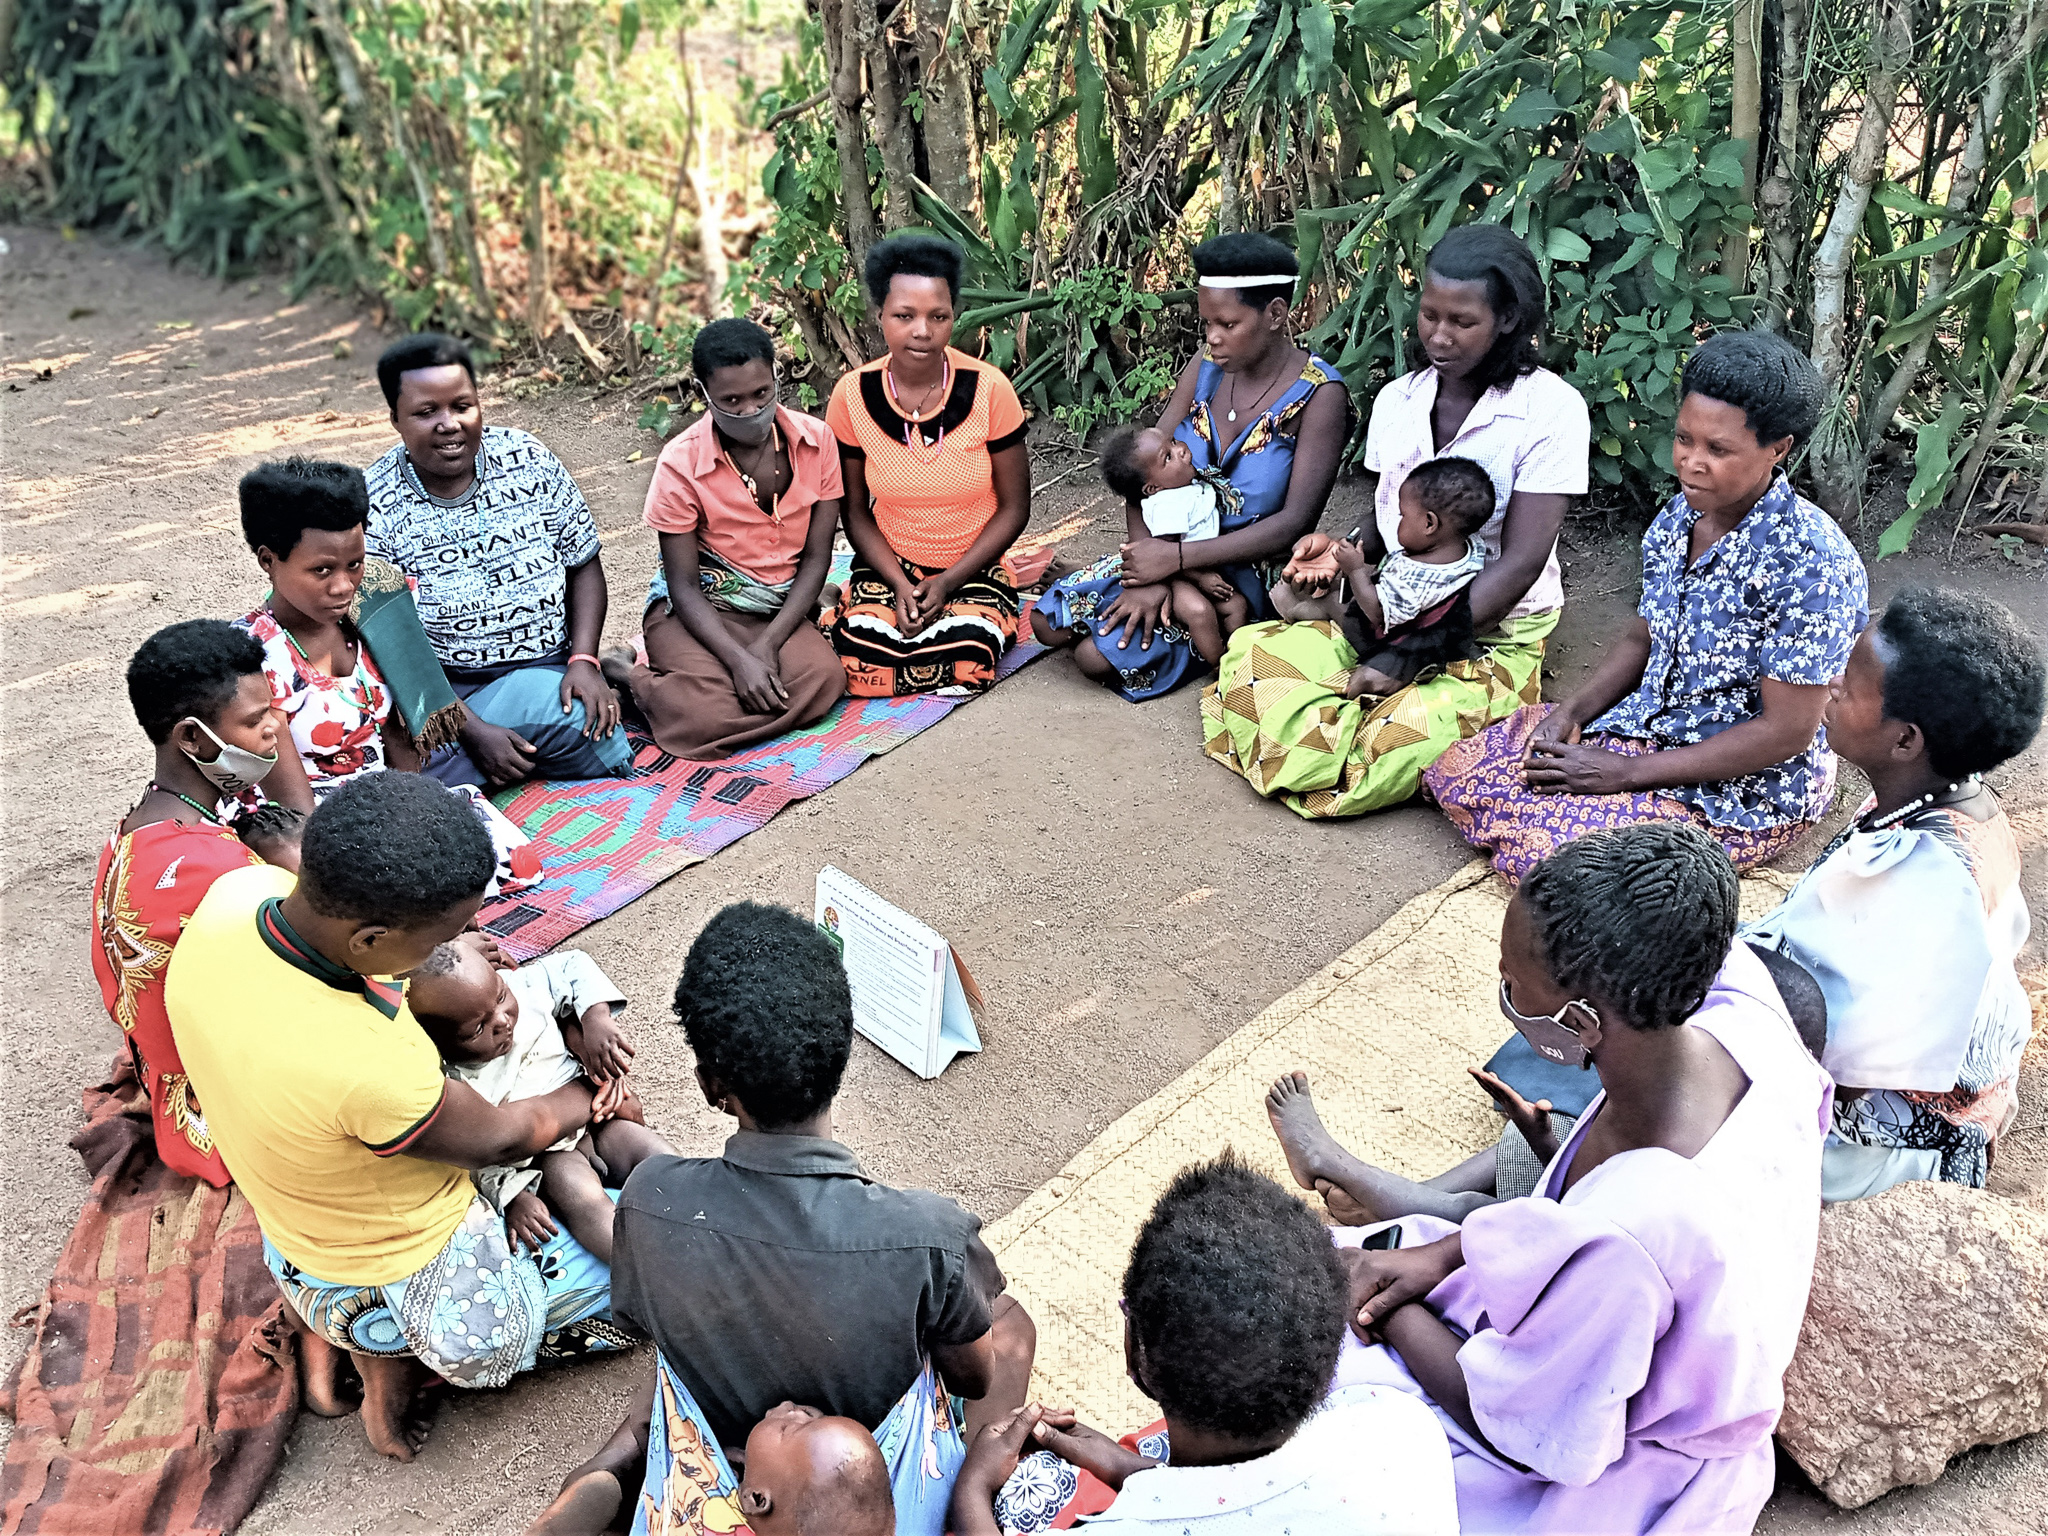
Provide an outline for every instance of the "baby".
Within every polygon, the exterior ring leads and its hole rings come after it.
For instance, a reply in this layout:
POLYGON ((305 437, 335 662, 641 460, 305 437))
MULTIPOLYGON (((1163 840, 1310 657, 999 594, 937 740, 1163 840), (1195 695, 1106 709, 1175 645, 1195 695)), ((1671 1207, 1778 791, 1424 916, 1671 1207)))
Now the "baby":
POLYGON ((304 813, 275 802, 267 801, 260 806, 236 818, 233 825, 239 839, 267 863, 296 874, 300 866, 300 846, 307 817, 304 813))
POLYGON ((1317 532, 1300 540, 1271 595, 1276 612, 1290 622, 1321 619, 1337 621, 1362 660, 1348 681, 1346 696, 1391 695, 1415 680, 1425 669, 1478 656, 1467 590, 1487 559, 1478 534, 1495 510, 1495 490, 1486 470, 1469 459, 1442 458, 1417 466, 1399 487, 1398 548, 1387 555, 1376 573, 1368 571, 1357 533, 1339 542, 1317 532))
POLYGON ((494 970, 477 939, 467 937, 443 944, 408 978, 407 999, 413 1015, 440 1051, 446 1075, 466 1082, 493 1105, 540 1096, 585 1076, 598 1085, 591 1126, 566 1137, 538 1157, 514 1166, 485 1168, 474 1175, 480 1192, 502 1213, 513 1245, 523 1240, 536 1251, 557 1234, 555 1215, 586 1250, 610 1265, 614 1209, 600 1174, 608 1174, 616 1186, 643 1157, 674 1153, 663 1139, 645 1127, 638 1102, 626 1083, 634 1050, 613 1018, 626 1002, 592 960, 580 951, 563 951, 510 971, 494 970))
MULTIPOLYGON (((1128 502, 1138 502, 1147 529, 1153 536, 1182 542, 1212 539, 1218 535, 1221 516, 1242 511, 1243 495, 1221 472, 1197 466, 1187 445, 1159 428, 1124 428, 1106 442, 1100 460, 1105 483, 1128 502)), ((1187 632, 1201 658, 1212 666, 1221 660, 1229 634, 1250 619, 1250 601, 1226 578, 1216 571, 1192 570, 1177 576, 1170 582, 1171 619, 1187 632)))

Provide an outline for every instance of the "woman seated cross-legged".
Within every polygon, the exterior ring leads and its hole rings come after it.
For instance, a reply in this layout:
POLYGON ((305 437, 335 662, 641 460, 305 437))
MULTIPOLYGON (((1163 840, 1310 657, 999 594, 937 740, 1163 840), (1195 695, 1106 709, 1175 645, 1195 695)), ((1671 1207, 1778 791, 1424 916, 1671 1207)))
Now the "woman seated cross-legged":
POLYGON ((1423 1214, 1400 1218, 1393 1248, 1361 1246, 1386 1228, 1341 1228, 1357 1318, 1334 1382, 1397 1388, 1428 1402, 1451 1438, 1463 1532, 1749 1531, 1774 1487, 1773 1433, 1806 1304, 1818 1234, 1822 1144, 1832 1084, 1797 1033, 1762 962, 1736 938, 1738 878, 1724 850, 1690 823, 1651 822, 1591 835, 1557 851, 1522 882, 1503 923, 1501 1008, 1519 1032, 1550 1058, 1596 1071, 1601 1089, 1548 1165, 1534 1196, 1482 1206, 1454 1224, 1423 1214))
POLYGON ((1016 640, 1019 615, 1018 587, 1005 559, 1030 519, 1030 469, 1022 405, 1002 372, 950 346, 963 275, 960 249, 932 236, 909 234, 879 242, 869 250, 864 276, 889 352, 838 381, 825 416, 840 444, 847 532, 855 560, 829 633, 854 696, 885 697, 923 693, 974 694, 994 684, 997 662, 1016 640))
POLYGON ((823 718, 846 691, 845 672, 812 618, 829 568, 843 489, 838 449, 824 421, 780 405, 772 340, 762 328, 744 319, 711 322, 695 339, 691 364, 709 411, 663 450, 648 492, 644 520, 659 533, 661 563, 650 589, 644 623, 645 664, 621 650, 604 656, 605 677, 630 693, 662 750, 685 759, 713 759, 823 718))
POLYGON ((961 1536, 1017 1536, 1070 1526, 1118 1536, 1294 1532, 1324 1536, 1451 1536, 1458 1528, 1447 1438, 1427 1410, 1400 1391, 1367 1385, 1333 1393, 1330 1382, 1345 1338, 1346 1276, 1341 1256, 1307 1206, 1228 1151, 1214 1161, 1185 1167, 1158 1200, 1135 1241, 1123 1282, 1123 1352, 1130 1378, 1164 1413, 1163 1423, 1120 1442, 1077 1422, 1070 1411, 1029 1405, 986 1427, 971 1446, 954 1487, 950 1530, 961 1536))
POLYGON ((1829 690, 1867 618, 1867 583, 1861 560, 1836 522, 1793 490, 1782 466, 1817 425, 1825 391, 1817 369, 1788 342, 1761 332, 1722 333, 1703 344, 1686 365, 1672 451, 1681 490, 1645 533, 1640 608, 1584 684, 1562 704, 1527 704, 1480 734, 1449 748, 1422 780, 1458 830, 1511 880, 1520 878, 1553 849, 1592 830, 1654 819, 1688 820, 1707 829, 1743 868, 1784 853, 1828 810, 1836 763, 1820 725, 1829 690))
POLYGON ((2019 1067, 2033 1028, 2028 1002, 2014 967, 2031 922, 2020 883, 2021 851, 2012 823, 1980 776, 2025 750, 2040 728, 2048 682, 2048 657, 2014 615, 1987 599, 1949 590, 1902 592, 1862 636, 1830 698, 1826 718, 1830 745, 1867 776, 1872 796, 1781 905, 1744 932, 1813 972, 1828 1002, 1824 1063, 1839 1085, 1823 1165, 1823 1198, 1836 1201, 1875 1195, 1901 1181, 1931 1178, 1980 1188, 1985 1182, 1993 1145, 2016 1114, 2019 1067))

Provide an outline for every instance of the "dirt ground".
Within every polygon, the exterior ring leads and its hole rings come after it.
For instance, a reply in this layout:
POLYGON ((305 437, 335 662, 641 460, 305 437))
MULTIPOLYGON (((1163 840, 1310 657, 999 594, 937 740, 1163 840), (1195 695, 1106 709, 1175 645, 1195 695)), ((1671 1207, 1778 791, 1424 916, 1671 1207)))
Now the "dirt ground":
MULTIPOLYGON (((639 1084, 652 1120, 687 1154, 715 1152, 725 1126, 692 1095, 688 1053, 666 1007, 683 952, 706 916, 742 896, 809 908, 816 871, 832 862, 931 922, 967 957, 991 1002, 983 1051, 924 1084, 863 1042, 840 1100, 839 1131, 880 1178, 941 1189, 989 1219, 1004 1213, 1116 1117, 1470 856, 1440 816, 1418 806, 1340 825, 1304 823, 1199 756, 1194 694, 1129 707, 1052 658, 580 937, 636 1001, 639 1084)), ((145 636, 174 619, 246 612, 264 589, 235 524, 234 482, 259 459, 297 450, 366 464, 393 439, 371 369, 381 339, 367 319, 327 302, 288 303, 275 280, 224 285, 169 269, 154 255, 41 230, 0 229, 1 406, 8 493, 0 617, 5 931, 0 974, 21 1007, 7 1033, 0 1315, 36 1303, 86 1187, 67 1139, 79 1122, 79 1096, 117 1045, 88 970, 88 891, 101 842, 147 779, 149 760, 121 687, 124 661, 145 636)), ((644 1363, 636 1358, 533 1375, 445 1410, 423 1459, 404 1469, 373 1456, 355 1424, 303 1418, 274 1487, 245 1529, 254 1532, 496 1531, 517 1528, 614 1419, 644 1363)), ((536 430, 572 468, 597 513, 613 599, 610 637, 631 635, 656 554, 638 513, 658 445, 626 398, 567 388, 521 402, 490 398, 491 419, 536 430)), ((1962 1457, 1940 1482, 1843 1515, 1790 1471, 1758 1529, 1772 1533, 2048 1529, 2048 1449, 2037 1439, 1962 1457)), ((1586 523, 1566 535, 1569 603, 1554 654, 1553 693, 1580 676, 1635 599, 1636 540, 1586 523)), ((1969 549, 1888 562, 1872 572, 1878 598, 1914 580, 1942 580, 1993 593, 2041 629, 2048 618, 2048 575, 1969 549)), ((1122 522, 1085 468, 1039 496, 1032 523, 1084 558, 1113 548, 1122 522)), ((1995 777, 2024 827, 2029 902, 2048 912, 2048 806, 2041 746, 1995 777)), ((1326 523, 1350 527, 1364 507, 1358 487, 1341 486, 1326 523)), ((0 1341, 0 1365, 22 1352, 17 1334, 0 1341)), ((1041 483, 1069 463, 1046 458, 1041 483)))

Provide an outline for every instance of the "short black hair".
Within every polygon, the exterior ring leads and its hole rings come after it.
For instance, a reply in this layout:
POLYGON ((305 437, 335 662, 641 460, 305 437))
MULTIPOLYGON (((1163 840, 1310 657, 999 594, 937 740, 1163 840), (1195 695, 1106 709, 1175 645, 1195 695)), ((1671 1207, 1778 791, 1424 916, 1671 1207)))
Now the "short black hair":
POLYGON ((1813 975, 1800 963, 1781 953, 1749 940, 1748 947, 1771 975, 1773 982, 1802 1042, 1817 1062, 1822 1058, 1826 1046, 1828 1013, 1825 996, 1813 975))
POLYGON ((310 815, 303 834, 299 888, 314 911, 327 918, 413 929, 439 917, 458 904, 482 895, 496 871, 492 841, 466 799, 424 775, 387 770, 360 776, 332 792, 310 815))
POLYGON ((1622 1021, 1641 1030, 1682 1025, 1700 1006, 1729 953, 1738 921, 1738 878, 1728 854, 1716 840, 1690 822, 1658 820, 1633 824, 1589 835, 1564 845, 1537 865, 1520 886, 1547 971, 1561 989, 1622 1011, 1622 1021))
POLYGON ((1168 1415, 1208 1431, 1254 1440, 1291 1432, 1319 1405, 1330 1385, 1345 1331, 1348 1280, 1327 1232, 1303 1203, 1227 1149, 1219 1158, 1182 1169, 1159 1199, 1137 1236, 1122 1287, 1144 1386, 1168 1415))
POLYGON ((773 369, 775 357, 773 340, 765 329, 751 321, 739 318, 714 320, 699 331, 692 346, 692 371, 697 382, 708 389, 711 375, 723 368, 737 366, 756 360, 767 362, 773 369))
POLYGON ((2023 752, 2039 732, 2048 695, 2048 662, 2039 643, 2007 608, 1988 598, 1951 589, 1919 587, 1897 593, 1877 622, 1885 662, 1883 704, 1885 716, 1921 728, 1930 767, 1953 780, 1989 771, 2023 752))
POLYGON ((1263 310, 1276 300, 1291 304, 1300 269, 1296 253, 1278 239, 1265 233, 1250 232, 1219 235, 1200 243, 1192 254, 1192 263, 1199 278, 1260 276, 1286 274, 1290 281, 1263 287, 1231 289, 1248 308, 1263 310))
POLYGON ((211 725, 234 698, 244 677, 263 672, 264 648, 248 632, 231 623, 215 619, 195 619, 167 626, 146 640, 132 658, 125 674, 130 701, 138 722, 151 742, 162 746, 178 723, 190 716, 211 725))
POLYGON ((248 846, 260 852, 262 845, 268 843, 291 843, 300 841, 308 818, 306 813, 275 801, 266 801, 262 805, 237 817, 233 824, 238 837, 248 846))
POLYGON ((1763 446, 1791 437, 1795 450, 1806 442, 1818 425, 1827 394, 1825 382, 1810 357, 1781 336, 1754 330, 1730 330, 1713 335, 1694 352, 1683 369, 1681 396, 1694 393, 1744 410, 1745 424, 1763 446))
POLYGON ((368 524, 369 502, 364 473, 351 465, 296 456, 260 465, 243 475, 238 488, 242 529, 251 551, 267 548, 278 558, 288 557, 308 529, 342 532, 368 524))
POLYGON ((1481 389, 1507 385, 1540 366, 1543 334, 1547 320, 1546 289, 1540 268, 1526 243, 1504 224, 1475 222, 1449 230, 1431 249, 1425 260, 1425 271, 1450 281, 1477 281, 1485 284, 1488 305, 1501 329, 1472 377, 1481 389))
POLYGON ((951 300, 957 307, 964 278, 964 256, 960 248, 950 241, 931 234, 907 233, 890 237, 871 246, 865 262, 865 282, 871 302, 878 308, 885 306, 893 279, 899 275, 937 279, 946 282, 951 300))
POLYGON ((1424 462, 1409 473, 1402 487, 1414 486, 1423 506, 1444 520, 1453 532, 1468 537, 1477 534, 1495 512, 1495 487, 1487 471, 1473 460, 1449 456, 1424 462))
POLYGON ((1129 425, 1118 430, 1105 442, 1100 452, 1099 462, 1104 481, 1110 490, 1128 502, 1143 500, 1147 479, 1136 460, 1136 445, 1143 428, 1129 425))
POLYGON ((456 941, 449 941, 435 947, 421 964, 408 974, 409 978, 448 976, 454 974, 461 961, 462 953, 456 941))
POLYGON ((408 372, 459 364, 469 376, 472 386, 477 382, 475 364, 469 348, 459 340, 438 332, 422 332, 401 340, 385 350, 379 358, 376 371, 379 383, 389 408, 395 412, 403 375, 408 372))
POLYGON ((851 992, 839 952, 820 929, 783 907, 741 901, 726 907, 713 917, 691 946, 675 994, 674 1009, 701 1068, 738 1096, 757 1124, 772 1130, 805 1121, 823 1110, 837 1094, 851 1051, 853 1024, 851 992))

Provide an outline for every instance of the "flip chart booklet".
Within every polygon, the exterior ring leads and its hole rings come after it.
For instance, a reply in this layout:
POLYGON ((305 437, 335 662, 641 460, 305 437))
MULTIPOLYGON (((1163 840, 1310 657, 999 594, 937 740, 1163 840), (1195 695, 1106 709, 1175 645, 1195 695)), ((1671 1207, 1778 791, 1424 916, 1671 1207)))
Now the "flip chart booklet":
POLYGON ((856 1029, 925 1080, 937 1077, 957 1054, 982 1049, 974 1012, 983 1005, 979 989, 946 940, 923 922, 887 902, 838 869, 828 865, 817 878, 815 923, 839 948, 849 978, 856 1029))

